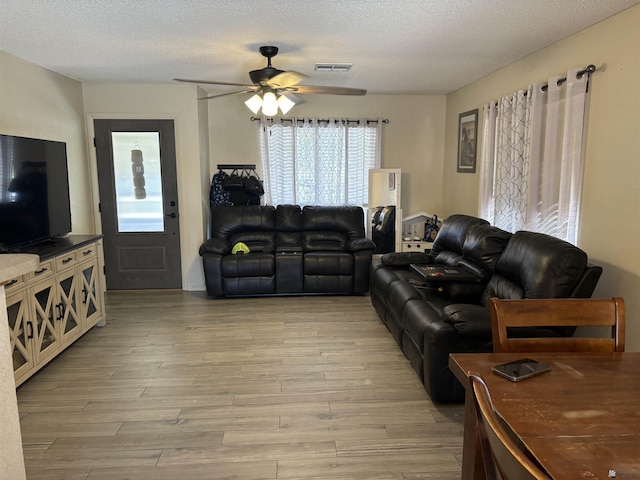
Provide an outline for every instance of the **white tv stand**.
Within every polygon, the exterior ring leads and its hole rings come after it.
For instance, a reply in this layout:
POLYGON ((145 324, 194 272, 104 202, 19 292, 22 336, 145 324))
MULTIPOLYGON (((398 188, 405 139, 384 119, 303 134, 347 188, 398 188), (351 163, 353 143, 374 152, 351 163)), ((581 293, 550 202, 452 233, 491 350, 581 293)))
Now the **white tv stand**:
POLYGON ((37 270, 16 277, 8 281, 5 288, 11 352, 16 386, 20 385, 95 325, 103 326, 105 321, 104 298, 100 272, 103 264, 102 237, 94 235, 72 235, 52 242, 27 246, 19 252, 37 254, 40 258, 40 265, 37 270))

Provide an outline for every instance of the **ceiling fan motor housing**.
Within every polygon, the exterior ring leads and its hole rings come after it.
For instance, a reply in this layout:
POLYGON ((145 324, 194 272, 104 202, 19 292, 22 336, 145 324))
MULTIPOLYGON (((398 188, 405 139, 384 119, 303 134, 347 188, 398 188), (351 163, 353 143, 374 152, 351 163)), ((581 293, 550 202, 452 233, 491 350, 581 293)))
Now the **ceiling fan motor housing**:
POLYGON ((255 84, 260 84, 269 80, 279 74, 284 73, 284 71, 276 68, 269 66, 262 69, 256 70, 249 72, 250 80, 255 84))
POLYGON ((260 84, 269 80, 277 75, 285 71, 272 67, 271 60, 278 52, 278 47, 274 46, 261 46, 259 50, 262 55, 267 58, 267 65, 264 69, 254 70, 249 73, 251 80, 254 84, 260 84))

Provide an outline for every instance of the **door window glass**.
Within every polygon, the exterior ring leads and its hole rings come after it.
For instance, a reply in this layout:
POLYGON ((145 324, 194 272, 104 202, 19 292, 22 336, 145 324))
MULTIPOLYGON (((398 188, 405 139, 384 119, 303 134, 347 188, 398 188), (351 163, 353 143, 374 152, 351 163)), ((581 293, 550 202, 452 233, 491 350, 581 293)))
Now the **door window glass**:
POLYGON ((160 159, 160 143, 159 132, 112 132, 112 142, 117 214, 117 224, 119 232, 163 232, 165 228, 164 223, 163 198, 160 159))

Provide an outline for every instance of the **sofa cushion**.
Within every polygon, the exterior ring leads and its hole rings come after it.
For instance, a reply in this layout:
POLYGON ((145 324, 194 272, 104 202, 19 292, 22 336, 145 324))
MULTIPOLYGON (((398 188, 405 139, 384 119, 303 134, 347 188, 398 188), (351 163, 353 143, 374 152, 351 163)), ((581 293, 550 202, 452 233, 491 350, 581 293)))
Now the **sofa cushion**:
POLYGON ((304 254, 303 265, 303 270, 305 275, 353 275, 353 268, 354 262, 353 255, 346 253, 324 251, 322 252, 312 252, 304 254))
POLYGON ((402 313, 402 322, 405 327, 404 335, 410 337, 422 355, 424 354, 425 338, 426 331, 435 320, 439 319, 439 315, 431 307, 428 303, 420 299, 411 299, 403 306, 402 313))

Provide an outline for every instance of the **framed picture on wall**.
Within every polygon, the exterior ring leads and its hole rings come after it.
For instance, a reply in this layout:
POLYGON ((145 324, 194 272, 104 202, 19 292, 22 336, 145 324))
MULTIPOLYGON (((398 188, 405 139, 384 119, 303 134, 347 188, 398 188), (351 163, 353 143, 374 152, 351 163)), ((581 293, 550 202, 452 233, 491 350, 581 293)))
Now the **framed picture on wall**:
POLYGON ((457 172, 466 173, 476 173, 477 145, 477 136, 478 114, 478 109, 459 114, 458 153, 457 168, 457 172))

